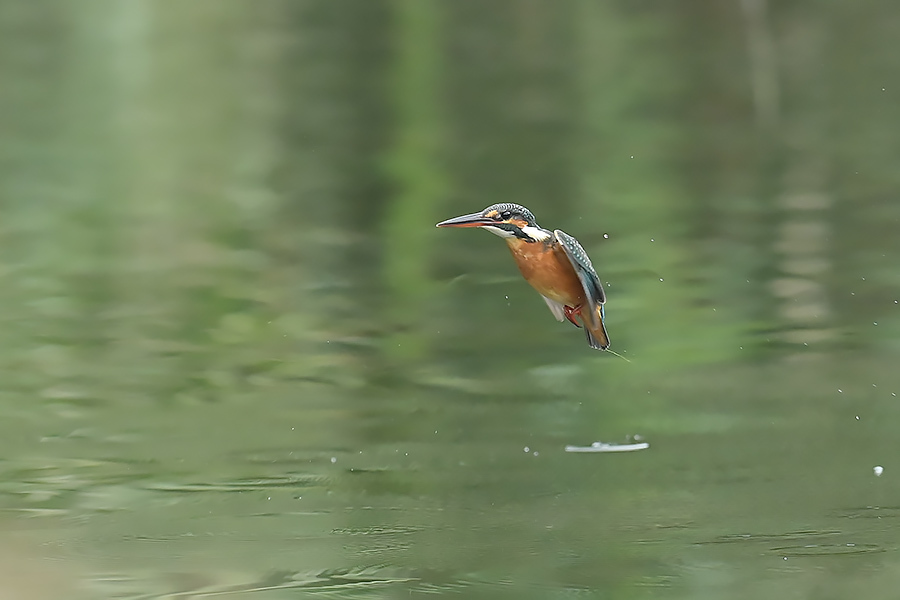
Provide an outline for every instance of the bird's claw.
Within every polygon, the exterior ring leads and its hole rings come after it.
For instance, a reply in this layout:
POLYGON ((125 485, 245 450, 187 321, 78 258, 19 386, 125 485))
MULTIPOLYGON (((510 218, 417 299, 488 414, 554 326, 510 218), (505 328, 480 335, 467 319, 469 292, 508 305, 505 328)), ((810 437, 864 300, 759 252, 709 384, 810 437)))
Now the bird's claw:
POLYGON ((579 315, 582 307, 580 305, 574 308, 564 305, 564 315, 568 321, 580 329, 581 327, 576 320, 574 315, 579 315))

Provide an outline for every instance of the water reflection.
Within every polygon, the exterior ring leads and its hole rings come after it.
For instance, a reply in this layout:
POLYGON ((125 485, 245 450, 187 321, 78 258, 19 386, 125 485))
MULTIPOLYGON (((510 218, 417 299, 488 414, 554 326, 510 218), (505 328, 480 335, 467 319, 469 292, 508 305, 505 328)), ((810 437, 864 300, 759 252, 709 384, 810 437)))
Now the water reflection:
POLYGON ((898 319, 896 153, 885 128, 900 105, 888 85, 891 53, 865 50, 896 44, 881 2, 851 15, 838 6, 655 7, 650 11, 612 4, 363 3, 198 1, 189 5, 100 1, 75 8, 57 2, 8 4, 0 8, 0 128, 2 371, 0 441, 0 502, 8 535, 0 549, 23 579, 7 579, 17 598, 49 597, 78 585, 89 598, 330 595, 512 597, 704 597, 886 594, 897 586, 895 442, 898 319), (628 361, 587 350, 568 325, 556 323, 489 236, 439 239, 432 225, 442 216, 503 200, 524 203, 583 241, 608 289, 607 318, 628 361), (566 452, 566 447, 642 440, 651 446, 637 453, 566 452), (776 52, 777 94, 771 93, 771 56, 748 58, 746 40, 776 52), (56 584, 42 588, 28 572, 50 561, 56 584))

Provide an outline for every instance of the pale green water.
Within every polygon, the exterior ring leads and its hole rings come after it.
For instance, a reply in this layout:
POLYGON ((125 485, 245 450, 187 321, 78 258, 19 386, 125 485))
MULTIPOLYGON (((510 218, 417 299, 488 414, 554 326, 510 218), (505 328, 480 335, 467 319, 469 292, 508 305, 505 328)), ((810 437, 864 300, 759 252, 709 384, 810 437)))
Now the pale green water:
POLYGON ((571 598, 891 598, 900 583, 899 399, 900 265, 896 72, 898 10, 888 1, 826 5, 805 1, 760 12, 758 2, 673 7, 667 3, 199 1, 189 3, 86 1, 0 4, 0 585, 0 598, 358 597, 571 598), (554 321, 539 297, 520 280, 501 241, 483 232, 435 230, 434 222, 499 201, 525 203, 545 227, 562 228, 582 240, 608 288, 608 325, 614 348, 632 361, 589 350, 580 331, 554 321), (564 448, 637 437, 651 446, 635 453, 569 453, 564 448))

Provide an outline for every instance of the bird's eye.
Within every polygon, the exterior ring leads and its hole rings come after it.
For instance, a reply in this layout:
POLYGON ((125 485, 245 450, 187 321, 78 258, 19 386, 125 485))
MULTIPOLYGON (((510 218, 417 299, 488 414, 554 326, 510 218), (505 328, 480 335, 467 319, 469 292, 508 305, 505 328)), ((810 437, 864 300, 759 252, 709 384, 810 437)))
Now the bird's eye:
POLYGON ((512 215, 511 211, 504 211, 500 216, 501 220, 505 220, 509 219, 512 215))

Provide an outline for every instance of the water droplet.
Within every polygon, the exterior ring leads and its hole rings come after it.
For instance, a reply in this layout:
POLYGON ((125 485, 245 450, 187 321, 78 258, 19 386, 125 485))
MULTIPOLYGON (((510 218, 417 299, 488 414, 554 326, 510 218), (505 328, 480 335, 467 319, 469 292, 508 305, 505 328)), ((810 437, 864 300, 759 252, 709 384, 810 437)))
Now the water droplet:
POLYGON ((527 445, 526 448, 525 446, 523 450, 526 454, 527 453, 531 450, 530 449, 527 445))
POLYGON ((337 462, 337 458, 335 457, 331 457, 331 463, 335 463, 337 462))
POLYGON ((881 476, 884 470, 882 466, 875 466, 873 469, 875 476, 881 476))
POLYGON ((606 240, 607 239, 609 238, 609 234, 608 233, 604 233, 603 236, 606 240))

